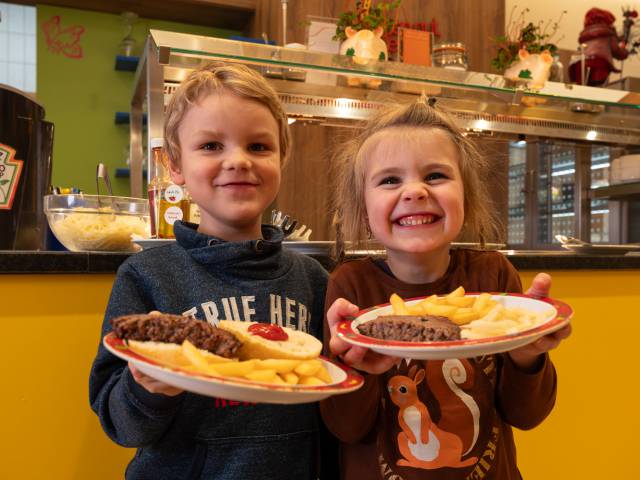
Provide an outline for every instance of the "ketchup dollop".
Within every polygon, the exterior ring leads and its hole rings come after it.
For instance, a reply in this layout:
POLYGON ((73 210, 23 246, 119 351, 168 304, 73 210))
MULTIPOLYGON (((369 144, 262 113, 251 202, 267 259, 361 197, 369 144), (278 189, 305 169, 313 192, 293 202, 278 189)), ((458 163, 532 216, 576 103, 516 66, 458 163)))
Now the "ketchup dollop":
POLYGON ((257 323, 248 327, 248 330, 251 334, 259 336, 269 340, 276 341, 284 341, 288 339, 287 333, 278 325, 261 323, 257 323))

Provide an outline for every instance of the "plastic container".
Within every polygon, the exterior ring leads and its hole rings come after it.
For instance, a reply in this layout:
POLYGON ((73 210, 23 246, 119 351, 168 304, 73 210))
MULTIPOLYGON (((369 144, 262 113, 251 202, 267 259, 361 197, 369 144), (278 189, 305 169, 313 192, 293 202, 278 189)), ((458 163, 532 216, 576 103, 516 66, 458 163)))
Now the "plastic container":
POLYGON ((434 45, 432 53, 432 58, 433 66, 442 67, 442 68, 467 71, 468 67, 467 51, 464 44, 459 42, 453 43, 442 43, 434 45))

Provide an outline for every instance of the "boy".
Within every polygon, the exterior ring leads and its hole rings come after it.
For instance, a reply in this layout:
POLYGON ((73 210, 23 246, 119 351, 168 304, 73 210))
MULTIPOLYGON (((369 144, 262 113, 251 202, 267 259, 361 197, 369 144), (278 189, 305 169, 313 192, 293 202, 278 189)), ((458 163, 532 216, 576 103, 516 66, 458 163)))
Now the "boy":
MULTIPOLYGON (((200 209, 201 225, 178 222, 174 224, 176 243, 147 250, 129 258, 118 270, 100 335, 110 332, 109 319, 125 314, 155 311, 188 315, 215 324, 224 318, 280 324, 305 331, 321 339, 327 273, 315 260, 282 249, 283 234, 278 228, 261 224, 262 214, 278 193, 281 167, 289 154, 290 139, 287 118, 273 90, 258 73, 244 66, 210 64, 192 73, 175 93, 166 112, 165 139, 172 181, 185 186, 200 209)), ((118 444, 139 449, 126 471, 126 479, 184 479, 191 478, 232 479, 317 479, 318 424, 315 404, 285 406, 226 401, 185 392, 148 377, 107 352, 101 344, 92 368, 90 380, 90 402, 108 436, 118 444)))

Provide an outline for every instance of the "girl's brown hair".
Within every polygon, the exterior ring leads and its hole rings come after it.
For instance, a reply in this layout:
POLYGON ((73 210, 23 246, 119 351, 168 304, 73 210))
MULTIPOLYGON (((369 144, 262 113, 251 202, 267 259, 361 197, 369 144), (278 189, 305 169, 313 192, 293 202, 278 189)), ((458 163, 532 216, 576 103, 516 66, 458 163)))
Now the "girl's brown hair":
POLYGON ((212 62, 201 67, 190 74, 181 84, 173 95, 166 109, 164 129, 165 147, 169 161, 174 165, 179 166, 181 157, 178 130, 181 123, 189 108, 200 101, 206 96, 218 92, 228 92, 243 98, 259 102, 268 108, 278 124, 281 167, 285 164, 288 158, 291 144, 291 136, 287 116, 275 91, 259 73, 242 64, 227 64, 212 62))
POLYGON ((393 106, 383 110, 368 122, 359 135, 343 144, 334 156, 334 163, 336 184, 332 204, 333 217, 336 230, 336 253, 339 259, 344 255, 344 241, 351 242, 352 248, 368 248, 368 225, 364 198, 365 180, 364 164, 368 153, 374 149, 368 145, 363 148, 366 141, 375 134, 387 129, 407 127, 411 128, 438 129, 446 133, 458 152, 458 162, 464 189, 464 205, 465 219, 461 235, 467 239, 477 241, 482 244, 489 239, 497 239, 501 233, 487 186, 489 165, 486 159, 480 154, 472 141, 465 136, 446 113, 431 106, 424 97, 414 103, 393 106))

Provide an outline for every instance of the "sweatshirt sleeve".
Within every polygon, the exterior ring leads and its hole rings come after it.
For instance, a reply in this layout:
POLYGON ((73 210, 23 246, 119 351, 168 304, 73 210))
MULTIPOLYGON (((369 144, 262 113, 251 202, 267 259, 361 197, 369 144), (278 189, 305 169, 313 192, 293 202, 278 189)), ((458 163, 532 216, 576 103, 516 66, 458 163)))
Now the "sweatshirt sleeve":
POLYGON ((557 381, 555 369, 548 355, 544 354, 541 358, 538 369, 532 373, 523 372, 511 361, 508 355, 502 355, 503 363, 497 387, 497 407, 503 419, 512 426, 524 430, 532 429, 541 423, 549 414, 554 406, 556 397, 557 381))
MULTIPOLYGON (((348 394, 333 396, 319 403, 323 420, 328 428, 337 438, 346 443, 358 443, 373 428, 377 415, 377 411, 381 396, 379 375, 371 375, 361 372, 365 379, 364 385, 360 389, 348 394)), ((325 313, 335 300, 339 298, 344 298, 357 305, 357 299, 353 293, 350 294, 348 286, 342 286, 336 277, 332 275, 329 280, 325 305, 325 313)), ((325 353, 335 360, 335 356, 330 355, 329 346, 330 335, 327 322, 325 317, 324 327, 325 331, 324 338, 325 353)))
MULTIPOLYGON (((148 392, 134 380, 125 362, 111 354, 100 342, 97 354, 92 366, 89 382, 89 393, 91 406, 98 416, 105 433, 117 444, 127 447, 140 447, 155 442, 167 429, 184 398, 184 393, 174 397, 148 392)), ((142 294, 139 287, 140 281, 133 268, 125 263, 119 270, 113 287, 102 327, 100 339, 111 331, 110 319, 122 315, 134 313, 145 313, 155 308, 152 302, 142 294)))

